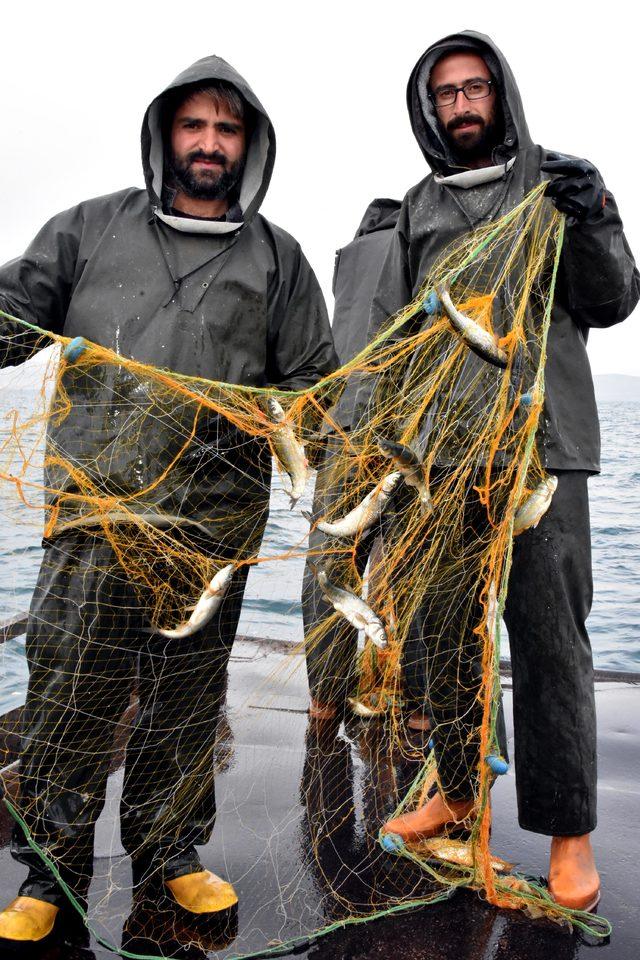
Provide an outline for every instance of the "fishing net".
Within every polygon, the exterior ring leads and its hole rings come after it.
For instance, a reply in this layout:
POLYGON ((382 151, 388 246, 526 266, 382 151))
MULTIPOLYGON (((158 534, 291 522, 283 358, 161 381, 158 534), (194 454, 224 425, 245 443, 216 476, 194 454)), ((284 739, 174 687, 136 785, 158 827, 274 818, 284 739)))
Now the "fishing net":
MULTIPOLYGON (((25 571, 19 558, 31 551, 44 517, 45 558, 33 596, 27 644, 31 673, 21 765, 4 769, 5 804, 32 851, 52 870, 75 910, 102 944, 117 946, 119 917, 124 956, 158 956, 168 938, 184 944, 184 917, 167 897, 162 905, 144 893, 166 858, 188 870, 188 845, 199 844, 204 864, 231 879, 240 894, 239 917, 199 947, 239 955, 282 952, 332 930, 447 898, 461 886, 478 891, 489 903, 606 934, 607 922, 556 906, 541 884, 516 872, 490 848, 490 786, 506 765, 500 734, 500 617, 506 598, 514 530, 536 521, 552 493, 534 442, 544 399, 545 345, 564 225, 539 186, 502 219, 462 238, 436 262, 415 300, 390 320, 363 352, 315 387, 292 394, 206 381, 143 365, 95 344, 60 337, 4 315, 2 346, 11 364, 36 356, 36 364, 3 374, 6 399, 0 463, 7 527, 15 533, 15 596, 25 571), (247 573, 252 570, 273 600, 290 580, 300 582, 309 526, 297 522, 309 500, 304 460, 321 469, 323 490, 311 517, 310 577, 326 603, 326 615, 307 630, 306 650, 327 682, 339 683, 343 664, 350 677, 345 725, 307 720, 301 647, 235 639, 247 573), (421 806, 437 787, 451 798, 476 798, 464 834, 392 845, 377 833, 390 816, 421 806), (407 732, 407 676, 419 676, 432 735, 419 745, 407 732), (361 418, 349 433, 341 428, 331 410, 350 377, 360 382, 361 418), (262 540, 273 485, 281 546, 262 540), (471 335, 455 332, 447 305, 474 322, 471 335), (21 407, 14 397, 29 375, 42 381, 21 407), (340 654, 349 636, 369 618, 357 652, 340 654), (109 816, 100 819, 102 852, 93 832, 106 795, 109 816), (212 835, 215 780, 218 788, 218 821, 212 835), (350 605, 367 603, 360 622, 350 605), (204 600, 212 606, 196 631, 204 600), (468 342, 484 330, 484 346, 468 342)), ((15 743, 16 716, 5 713, 5 743, 15 743)))

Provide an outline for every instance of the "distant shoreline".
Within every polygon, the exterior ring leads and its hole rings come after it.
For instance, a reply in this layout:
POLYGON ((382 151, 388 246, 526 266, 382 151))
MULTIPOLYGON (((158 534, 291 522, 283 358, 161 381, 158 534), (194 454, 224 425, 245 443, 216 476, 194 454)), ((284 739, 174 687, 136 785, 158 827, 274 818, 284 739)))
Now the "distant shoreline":
POLYGON ((608 401, 640 401, 640 376, 616 374, 595 374, 594 381, 597 402, 608 401))
MULTIPOLYGON (((599 403, 611 401, 627 401, 640 402, 640 375, 614 374, 593 374, 596 398, 599 403)), ((42 351, 42 355, 33 358, 20 368, 11 367, 0 371, 0 390, 4 387, 11 387, 13 391, 22 393, 40 389, 45 368, 51 356, 51 351, 42 351)))

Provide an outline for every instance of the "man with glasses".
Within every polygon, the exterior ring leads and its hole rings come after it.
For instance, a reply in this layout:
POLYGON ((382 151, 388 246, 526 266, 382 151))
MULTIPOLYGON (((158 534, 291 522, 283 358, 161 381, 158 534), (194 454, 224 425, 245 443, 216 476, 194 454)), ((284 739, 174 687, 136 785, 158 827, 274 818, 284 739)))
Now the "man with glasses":
MULTIPOLYGON (((640 279, 623 232, 615 201, 595 168, 588 161, 553 155, 532 143, 517 86, 505 57, 488 37, 467 31, 438 40, 421 56, 410 77, 407 100, 413 131, 432 173, 407 193, 373 301, 369 338, 395 313, 417 295, 423 280, 444 250, 466 233, 508 213, 548 174, 553 175, 546 194, 568 218, 547 346, 545 405, 536 440, 543 467, 559 479, 551 507, 537 526, 516 538, 505 618, 509 632, 513 672, 514 721, 519 822, 523 828, 552 837, 548 888, 559 904, 591 910, 599 900, 599 882, 589 838, 596 824, 596 730, 591 649, 585 623, 591 606, 592 588, 587 478, 599 470, 599 427, 586 345, 589 327, 608 327, 629 317, 640 296, 640 279)), ((428 699, 435 726, 433 738, 441 789, 420 808, 384 824, 390 842, 428 838, 460 823, 473 813, 477 786, 481 706, 477 697, 482 669, 470 662, 466 686, 443 662, 424 636, 428 699), (457 690, 458 712, 452 723, 441 706, 451 688, 457 690)), ((429 642, 442 651, 459 644, 460 635, 453 636, 454 610, 429 642)), ((363 384, 356 402, 355 420, 365 416, 372 384, 363 384)))
POLYGON ((481 57, 473 54, 455 54, 442 60, 433 69, 433 89, 429 91, 429 99, 436 109, 439 122, 445 129, 452 146, 460 159, 466 166, 486 167, 492 164, 491 153, 496 137, 497 98, 495 81, 491 78, 487 67, 481 57), (460 72, 471 75, 459 87, 452 81, 460 72))

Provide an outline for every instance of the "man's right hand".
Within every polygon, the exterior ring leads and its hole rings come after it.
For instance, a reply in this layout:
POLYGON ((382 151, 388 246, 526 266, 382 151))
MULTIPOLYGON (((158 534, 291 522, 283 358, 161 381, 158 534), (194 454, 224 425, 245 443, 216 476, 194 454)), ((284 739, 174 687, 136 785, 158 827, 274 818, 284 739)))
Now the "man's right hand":
POLYGON ((550 153, 540 169, 544 172, 555 175, 546 188, 545 195, 551 199, 558 210, 580 223, 593 218, 604 208, 606 200, 605 186, 597 169, 587 159, 569 158, 559 154, 550 153))

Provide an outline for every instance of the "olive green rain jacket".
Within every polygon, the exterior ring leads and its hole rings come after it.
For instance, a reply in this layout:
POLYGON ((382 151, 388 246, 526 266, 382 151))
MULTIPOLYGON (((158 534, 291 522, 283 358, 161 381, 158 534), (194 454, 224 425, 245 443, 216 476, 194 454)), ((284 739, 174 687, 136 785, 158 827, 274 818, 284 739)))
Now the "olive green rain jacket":
MULTIPOLYGON (((325 304, 317 281, 296 240, 259 213, 275 165, 275 134, 267 113, 245 80, 225 60, 209 55, 185 70, 149 105, 142 123, 142 160, 146 189, 130 188, 87 201, 50 219, 23 255, 0 269, 0 308, 59 335, 83 337, 143 363, 189 375, 238 384, 299 389, 312 385, 337 366, 325 304), (256 118, 237 201, 241 212, 239 223, 178 217, 162 206, 165 152, 161 132, 161 102, 167 92, 188 84, 217 80, 230 82, 253 109, 256 118)), ((259 539, 268 504, 270 463, 263 444, 250 443, 224 420, 203 411, 194 422, 195 404, 179 404, 173 395, 163 399, 151 385, 116 364, 94 368, 87 375, 69 365, 63 380, 73 406, 61 424, 49 423, 49 446, 86 472, 100 493, 126 500, 128 508, 156 525, 191 524, 192 531, 218 542, 233 511, 246 519, 244 534, 259 539), (190 448, 149 495, 141 492, 161 476, 194 429, 190 448)), ((34 352, 37 338, 0 317, 0 358, 5 365, 20 363, 34 352)), ((66 500, 56 530, 97 522, 95 512, 80 502, 66 500)), ((67 469, 49 468, 49 487, 74 493, 74 481, 67 469)))
MULTIPOLYGON (((436 260, 450 244, 473 229, 500 218, 518 205, 532 188, 547 176, 539 171, 549 152, 531 141, 518 88, 506 59, 490 38, 470 30, 445 37, 429 47, 414 66, 408 85, 407 100, 412 129, 432 173, 405 194, 397 226, 380 276, 372 307, 368 337, 372 338, 388 318, 416 297, 424 280, 436 260), (466 170, 456 167, 427 95, 430 70, 445 52, 467 48, 482 55, 498 85, 504 119, 503 139, 494 152, 495 167, 479 170, 466 170)), ((598 418, 586 346, 589 328, 612 326, 628 317, 640 298, 640 278, 623 232, 623 227, 613 195, 607 191, 605 208, 586 223, 567 222, 549 334, 545 372, 545 401, 537 438, 543 464, 552 469, 599 471, 600 442, 598 418)), ((356 402, 356 420, 364 417, 373 386, 370 379, 361 387, 356 402)), ((428 443, 429 423, 421 433, 428 443)), ((484 363, 471 356, 468 365, 484 363)), ((493 318, 500 336, 505 332, 493 318)), ((447 452, 455 459, 455 449, 447 452)))

